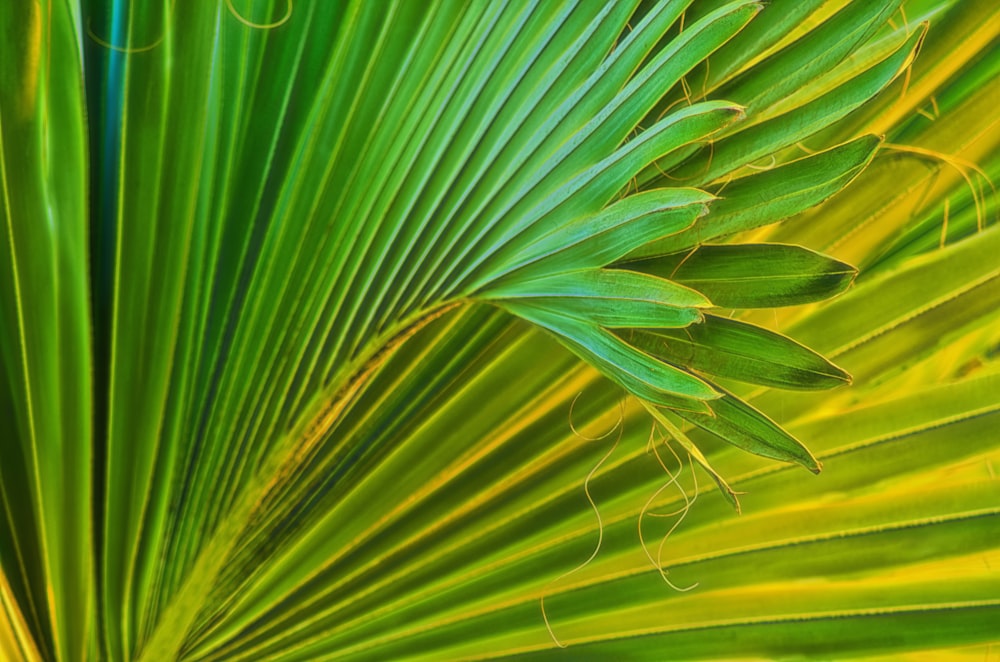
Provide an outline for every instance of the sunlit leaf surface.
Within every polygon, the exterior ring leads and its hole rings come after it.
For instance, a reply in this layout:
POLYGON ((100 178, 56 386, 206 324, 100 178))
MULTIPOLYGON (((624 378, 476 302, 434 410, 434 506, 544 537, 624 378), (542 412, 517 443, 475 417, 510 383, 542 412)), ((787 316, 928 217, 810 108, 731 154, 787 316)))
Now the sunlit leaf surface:
POLYGON ((28 0, 0 4, 0 658, 14 660, 638 659, 987 659, 1000 652, 1000 202, 1000 9, 990 0, 667 0, 501 2, 324 0, 28 0))

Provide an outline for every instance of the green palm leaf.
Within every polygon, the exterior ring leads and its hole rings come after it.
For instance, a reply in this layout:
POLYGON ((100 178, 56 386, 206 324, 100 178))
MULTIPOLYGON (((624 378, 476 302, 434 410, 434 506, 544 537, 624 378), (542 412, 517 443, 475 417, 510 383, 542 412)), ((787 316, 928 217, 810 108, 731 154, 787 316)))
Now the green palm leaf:
POLYGON ((0 269, 0 657, 19 660, 473 659, 512 656, 585 659, 826 658, 956 652, 987 656, 1000 614, 993 568, 998 556, 998 342, 997 122, 999 13, 988 2, 900 1, 412 2, 229 0, 219 3, 18 2, 0 10, 0 163, 3 246, 0 269))

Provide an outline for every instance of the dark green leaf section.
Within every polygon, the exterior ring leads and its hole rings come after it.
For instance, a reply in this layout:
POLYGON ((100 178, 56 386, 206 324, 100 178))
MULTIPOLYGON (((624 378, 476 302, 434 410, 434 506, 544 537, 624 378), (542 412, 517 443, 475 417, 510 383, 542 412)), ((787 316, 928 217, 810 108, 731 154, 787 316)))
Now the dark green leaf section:
POLYGON ((704 245, 689 253, 679 253, 629 262, 627 268, 681 283, 701 292, 717 306, 731 308, 762 308, 794 305, 824 300, 842 292, 850 286, 858 271, 852 266, 802 247, 783 244, 730 244, 726 245, 704 245))
POLYGON ((517 283, 490 291, 481 297, 487 300, 508 301, 522 301, 582 320, 611 328, 634 327, 681 327, 701 320, 700 308, 710 307, 710 302, 700 293, 668 280, 634 272, 619 270, 586 270, 554 275, 517 283))
POLYGON ((0 381, 0 542, 0 638, 13 600, 32 632, 38 654, 46 659, 81 660, 88 654, 88 616, 94 605, 93 542, 90 501, 94 454, 91 328, 93 322, 88 288, 86 115, 83 111, 82 65, 78 39, 81 28, 79 17, 60 3, 0 2, 0 163, 0 381))
POLYGON ((707 412, 703 401, 718 397, 718 393, 711 386, 695 375, 658 360, 622 341, 619 337, 600 327, 555 313, 547 309, 518 302, 504 302, 503 307, 513 313, 538 325, 554 334, 569 349, 598 368, 613 381, 644 400, 671 408, 707 412))
POLYGON ((698 221, 691 228, 652 243, 630 254, 631 258, 666 254, 685 250, 716 238, 757 228, 783 220, 821 203, 843 189, 868 166, 881 142, 877 136, 865 136, 817 154, 800 159, 779 167, 732 181, 719 193, 720 199, 712 204, 711 213, 698 221))
POLYGON ((804 445, 764 414, 737 397, 723 390, 723 396, 711 402, 712 415, 678 411, 678 415, 701 428, 710 432, 736 447, 759 456, 800 464, 814 473, 820 473, 821 465, 804 445))
POLYGON ((680 329, 663 329, 633 332, 629 339, 639 348, 664 361, 688 366, 693 369, 717 376, 755 384, 788 389, 824 389, 850 383, 850 376, 817 353, 780 334, 751 324, 706 313, 703 323, 680 329))

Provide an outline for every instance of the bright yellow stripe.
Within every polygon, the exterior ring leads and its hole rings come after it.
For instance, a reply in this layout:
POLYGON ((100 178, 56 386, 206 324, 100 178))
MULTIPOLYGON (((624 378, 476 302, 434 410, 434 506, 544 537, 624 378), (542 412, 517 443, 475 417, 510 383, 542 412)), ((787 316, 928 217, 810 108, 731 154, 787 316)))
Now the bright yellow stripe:
POLYGON ((0 657, 5 660, 17 660, 25 662, 42 662, 42 659, 15 600, 2 569, 0 569, 0 657))

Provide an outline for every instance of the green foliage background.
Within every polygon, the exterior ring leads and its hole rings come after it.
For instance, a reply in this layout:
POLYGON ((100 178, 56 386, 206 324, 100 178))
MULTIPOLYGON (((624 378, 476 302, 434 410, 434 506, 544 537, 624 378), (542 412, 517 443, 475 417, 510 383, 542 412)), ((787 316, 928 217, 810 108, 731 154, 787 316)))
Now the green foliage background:
POLYGON ((1000 278, 997 178, 1000 167, 1000 12, 990 0, 688 0, 656 2, 446 2, 25 0, 0 5, 0 232, 0 658, 15 660, 551 659, 955 658, 1000 655, 1000 278))

